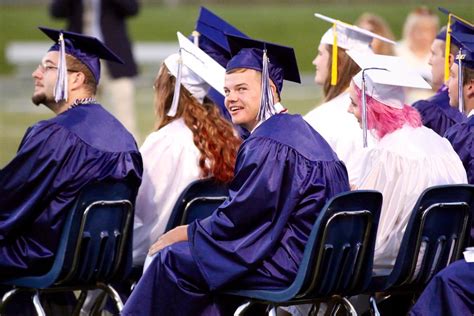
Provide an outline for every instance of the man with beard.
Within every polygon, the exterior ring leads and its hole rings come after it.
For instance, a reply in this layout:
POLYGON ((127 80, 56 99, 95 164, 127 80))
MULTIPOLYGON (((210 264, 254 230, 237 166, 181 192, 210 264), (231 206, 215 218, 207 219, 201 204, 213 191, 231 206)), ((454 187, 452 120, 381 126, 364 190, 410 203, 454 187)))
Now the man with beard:
POLYGON ((37 105, 43 104, 57 115, 53 118, 37 123, 28 129, 13 160, 0 171, 0 280, 18 276, 43 274, 51 268, 59 242, 62 228, 68 211, 81 189, 89 183, 102 180, 123 180, 136 192, 141 182, 142 164, 140 155, 133 137, 113 116, 103 109, 94 98, 100 76, 100 58, 121 62, 116 55, 95 38, 40 27, 40 29, 55 42, 32 74, 34 81, 33 103, 37 105))

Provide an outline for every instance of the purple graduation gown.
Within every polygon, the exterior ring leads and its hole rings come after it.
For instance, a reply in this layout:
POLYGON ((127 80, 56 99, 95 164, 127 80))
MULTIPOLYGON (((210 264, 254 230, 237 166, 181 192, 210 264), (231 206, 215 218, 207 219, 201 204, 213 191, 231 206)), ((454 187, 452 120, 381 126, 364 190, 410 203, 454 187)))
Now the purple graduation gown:
POLYGON ((116 119, 98 104, 83 104, 68 110, 51 119, 39 122, 28 129, 13 160, 0 171, 0 278, 24 275, 42 274, 49 270, 53 261, 66 213, 83 186, 92 181, 107 179, 123 179, 137 190, 141 181, 142 169, 141 157, 133 137, 116 119))
POLYGON ((474 184, 474 150, 473 146, 474 136, 474 116, 470 116, 467 120, 448 129, 444 136, 449 140, 457 154, 458 154, 466 170, 469 185, 470 184, 474 184))
POLYGON ((453 263, 438 273, 430 282, 409 313, 410 316, 449 316, 474 315, 474 263, 468 263, 464 260, 460 260, 453 263))
POLYGON ((421 116, 423 123, 423 125, 431 129, 441 136, 443 136, 447 129, 454 125, 463 121, 465 117, 459 110, 449 105, 449 98, 447 86, 443 85, 434 96, 426 100, 420 100, 411 105, 418 110, 421 116))
MULTIPOLYGON (((448 129, 444 137, 447 138, 460 158, 466 171, 469 184, 474 184, 474 116, 472 116, 463 122, 455 125, 448 129)), ((474 245, 474 220, 471 227, 471 245, 474 245)))
POLYGON ((219 295, 219 290, 232 287, 257 289, 262 288, 284 288, 294 281, 309 233, 322 207, 333 195, 350 190, 346 168, 323 138, 304 121, 300 115, 278 114, 261 124, 242 145, 238 154, 234 178, 230 185, 228 198, 210 217, 193 222, 188 228, 188 241, 174 244, 160 251, 142 277, 125 306, 122 315, 227 315, 233 313, 234 306, 219 295))

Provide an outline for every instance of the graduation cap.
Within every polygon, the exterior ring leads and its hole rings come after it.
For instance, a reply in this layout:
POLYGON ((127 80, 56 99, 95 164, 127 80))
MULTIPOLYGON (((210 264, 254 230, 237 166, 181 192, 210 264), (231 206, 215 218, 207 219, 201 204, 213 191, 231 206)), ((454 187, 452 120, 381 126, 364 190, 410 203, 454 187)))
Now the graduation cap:
POLYGON ((333 27, 326 32, 321 39, 321 44, 332 45, 332 55, 331 78, 331 85, 336 85, 338 76, 337 71, 337 62, 338 46, 346 50, 355 50, 371 52, 370 45, 374 38, 395 45, 395 42, 382 36, 356 26, 334 19, 318 13, 313 14, 318 18, 333 24, 333 27))
MULTIPOLYGON (((468 33, 474 31, 474 25, 470 22, 452 13, 448 10, 442 7, 437 7, 440 11, 448 16, 448 20, 446 30, 446 36, 445 43, 446 41, 445 54, 446 58, 445 59, 445 82, 447 82, 449 78, 449 73, 450 67, 449 60, 451 41, 451 35, 457 33, 468 33)), ((454 43, 458 46, 460 45, 455 39, 454 43)))
POLYGON ((270 117, 270 116, 279 112, 274 106, 273 95, 270 86, 270 79, 273 81, 279 94, 281 93, 283 86, 283 80, 287 80, 299 83, 301 82, 295 55, 293 48, 272 43, 236 36, 228 35, 228 41, 233 58, 227 64, 226 71, 228 72, 234 69, 243 68, 256 70, 262 73, 262 93, 260 109, 257 119, 262 122, 270 117))
POLYGON ((177 111, 179 99, 180 87, 181 83, 201 104, 206 95, 210 85, 220 93, 224 95, 223 85, 224 86, 225 69, 181 33, 177 32, 178 39, 180 48, 179 53, 169 56, 164 62, 170 72, 176 79, 173 101, 170 109, 167 114, 169 116, 175 116, 177 111))
POLYGON ((226 34, 234 35, 247 38, 247 36, 235 27, 206 8, 202 6, 197 20, 195 30, 192 35, 195 43, 205 52, 215 60, 222 66, 225 67, 229 59, 231 58, 230 49, 226 36, 226 34))
POLYGON ((435 39, 442 40, 442 41, 446 41, 446 37, 447 29, 445 26, 441 28, 441 29, 436 36, 435 39))
POLYGON ((124 62, 113 52, 99 40, 97 38, 76 33, 53 29, 45 27, 38 28, 56 43, 48 51, 59 51, 58 68, 58 77, 54 91, 55 101, 67 100, 67 67, 65 53, 74 57, 84 64, 91 72, 94 77, 97 85, 99 83, 100 75, 100 63, 99 59, 104 59, 123 64, 124 62))
POLYGON ((458 43, 459 51, 455 58, 454 62, 458 65, 458 101, 458 107, 460 112, 463 113, 465 112, 464 106, 463 87, 463 70, 466 66, 466 68, 474 69, 474 31, 469 33, 453 32, 451 35, 453 39, 458 43))
POLYGON ((399 109, 403 108, 406 102, 403 87, 431 89, 431 86, 403 60, 399 57, 358 52, 353 50, 346 53, 357 63, 362 70, 353 78, 353 82, 362 92, 362 113, 363 143, 365 148, 367 145, 367 106, 366 95, 388 106, 399 109))

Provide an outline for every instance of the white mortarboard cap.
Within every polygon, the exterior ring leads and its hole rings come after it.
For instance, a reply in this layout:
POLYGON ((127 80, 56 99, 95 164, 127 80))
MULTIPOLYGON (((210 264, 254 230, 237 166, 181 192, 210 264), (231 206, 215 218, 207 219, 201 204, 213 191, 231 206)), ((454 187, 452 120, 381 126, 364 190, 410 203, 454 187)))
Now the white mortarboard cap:
MULTIPOLYGON (((376 38, 387 43, 396 44, 395 42, 389 39, 364 29, 357 26, 346 23, 326 16, 315 12, 315 17, 319 18, 330 23, 336 24, 337 38, 337 46, 347 50, 352 49, 360 50, 365 51, 370 49, 370 44, 374 38, 376 38)), ((334 41, 334 35, 333 28, 330 28, 323 36, 321 40, 321 44, 326 44, 333 45, 334 41)))
POLYGON ((364 71, 366 85, 365 90, 367 95, 388 106, 401 109, 405 103, 405 99, 403 87, 427 89, 431 89, 431 86, 401 58, 393 56, 381 55, 371 53, 369 54, 352 50, 347 52, 350 57, 357 63, 362 70, 353 79, 354 83, 362 90, 362 75, 364 71))
POLYGON ((356 26, 334 19, 318 13, 314 13, 316 17, 333 24, 333 27, 326 32, 321 39, 321 44, 333 45, 332 56, 331 81, 331 85, 336 85, 337 81, 337 48, 339 47, 348 50, 356 50, 364 52, 372 52, 370 45, 373 39, 376 38, 387 43, 396 44, 395 42, 382 36, 356 26))
POLYGON ((182 53, 183 63, 203 79, 216 90, 223 95, 225 95, 224 90, 225 69, 211 57, 198 47, 186 37, 179 32, 177 34, 180 47, 182 53))
MULTIPOLYGON (((208 92, 209 86, 203 79, 192 71, 183 63, 181 71, 181 75, 180 82, 191 94, 195 98, 201 103, 208 92)), ((180 58, 180 54, 178 52, 167 57, 164 62, 167 67, 172 75, 176 78, 178 78, 180 58)))
POLYGON ((399 109, 403 109, 405 102, 405 96, 403 87, 423 88, 430 89, 430 85, 416 72, 409 67, 401 58, 392 56, 373 54, 369 54, 356 51, 347 51, 347 53, 359 66, 362 69, 353 79, 354 84, 362 91, 362 118, 363 146, 367 148, 367 132, 368 128, 367 113, 367 106, 366 97, 367 95, 385 105, 399 109))
MULTIPOLYGON (((179 32, 177 33, 180 49, 180 53, 173 54, 166 58, 164 62, 171 74, 177 78, 177 82, 181 83, 201 104, 208 91, 210 85, 220 93, 224 95, 223 85, 224 86, 225 69, 197 46, 193 44, 190 40, 179 32), (181 68, 179 63, 182 63, 181 68)), ((175 94, 173 103, 167 115, 174 116, 176 112, 179 92, 179 83, 175 88, 175 94)))

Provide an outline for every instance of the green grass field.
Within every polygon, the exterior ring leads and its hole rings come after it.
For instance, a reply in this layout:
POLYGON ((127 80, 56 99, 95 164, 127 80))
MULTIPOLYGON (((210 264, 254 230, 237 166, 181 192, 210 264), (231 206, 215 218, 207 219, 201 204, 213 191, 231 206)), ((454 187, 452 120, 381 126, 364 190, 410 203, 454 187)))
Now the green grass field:
MULTIPOLYGON (((286 4, 268 5, 208 5, 209 8, 229 21, 250 36, 295 47, 300 71, 308 77, 315 71, 311 64, 319 39, 330 25, 313 17, 313 12, 320 12, 347 22, 353 22, 362 13, 368 11, 379 14, 387 20, 395 34, 399 38, 403 22, 407 13, 418 4, 414 3, 369 4, 351 4, 347 1, 341 4, 290 5, 286 4)), ((51 117, 53 114, 42 108, 29 107, 33 85, 31 80, 18 78, 18 71, 5 62, 4 50, 9 41, 40 41, 46 38, 35 28, 39 25, 61 28, 65 25, 64 21, 50 19, 45 5, 29 6, 10 6, 0 5, 0 95, 2 99, 0 110, 0 169, 13 157, 26 128, 39 120, 51 117), (17 110, 17 103, 24 105, 17 110)), ((140 15, 129 20, 131 36, 136 41, 176 41, 176 30, 186 34, 193 29, 200 6, 182 6, 175 8, 154 5, 142 6, 140 15)), ((151 69, 141 69, 150 77, 141 78, 137 87, 137 114, 141 141, 149 133, 153 125, 152 94, 151 86, 153 73, 159 68, 157 64, 151 69)), ((283 92, 283 101, 293 113, 305 113, 319 102, 320 90, 312 86, 310 77, 304 87, 288 85, 283 92)), ((474 20, 473 0, 458 0, 454 3, 446 0, 437 2, 424 2, 435 11, 437 6, 445 6, 469 20, 474 20)), ((445 23, 446 18, 439 13, 441 23, 445 23)))
MULTIPOLYGON (((405 17, 408 12, 419 4, 403 2, 399 4, 394 1, 392 4, 354 4, 344 1, 339 4, 304 4, 290 5, 286 4, 266 5, 212 5, 208 7, 236 26, 251 37, 260 38, 284 44, 295 48, 299 64, 302 71, 312 71, 311 60, 313 59, 317 43, 329 24, 314 18, 313 13, 320 12, 347 22, 354 22, 361 13, 369 11, 383 16, 392 28, 395 34, 399 38, 405 17)), ((137 41, 175 41, 177 31, 187 34, 193 29, 197 15, 199 11, 199 6, 182 6, 174 8, 154 5, 143 6, 140 14, 130 20, 130 30, 133 39, 137 41)), ((45 25, 53 27, 64 27, 64 21, 50 19, 46 6, 0 6, 0 73, 9 69, 4 60, 4 47, 8 41, 17 40, 43 40, 44 36, 35 29, 39 25, 45 25)), ((444 1, 423 2, 428 6, 436 11, 437 6, 445 6, 469 20, 474 20, 474 6, 471 0, 444 1)), ((446 21, 446 17, 442 13, 438 13, 442 22, 446 21)))

